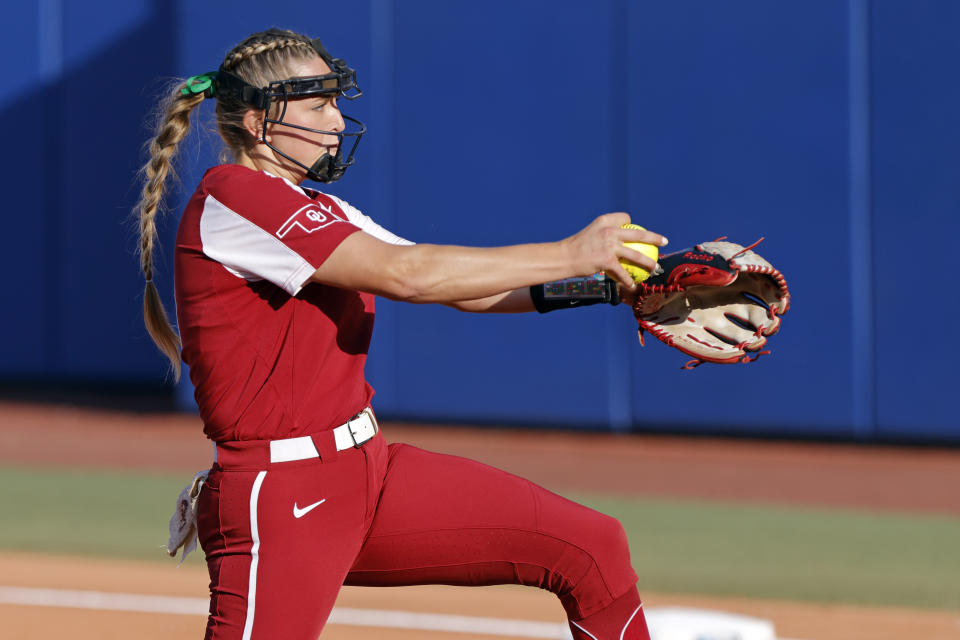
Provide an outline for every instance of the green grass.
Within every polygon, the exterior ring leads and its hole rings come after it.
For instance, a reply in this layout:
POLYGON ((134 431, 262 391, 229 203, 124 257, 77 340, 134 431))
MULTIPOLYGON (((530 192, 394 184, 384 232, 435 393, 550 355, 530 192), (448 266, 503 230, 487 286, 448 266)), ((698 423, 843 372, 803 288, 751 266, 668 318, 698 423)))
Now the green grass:
MULTIPOLYGON (((795 600, 960 609, 960 517, 672 500, 630 499, 580 494, 569 496, 620 519, 627 528, 641 591, 734 595, 795 600)), ((167 537, 167 523, 180 489, 190 480, 190 474, 170 474, 39 469, 0 467, 0 549, 102 556, 172 562, 162 549, 167 537)), ((194 553, 186 562, 202 564, 202 553, 194 553)))
POLYGON ((571 495, 575 499, 620 519, 629 534, 633 564, 640 578, 640 590, 729 595, 826 602, 960 609, 960 518, 947 516, 872 512, 867 511, 667 500, 606 498, 593 495, 571 495))
MULTIPOLYGON (((168 523, 180 491, 191 479, 191 474, 129 473, 94 471, 0 467, 0 548, 4 549, 150 560, 170 560, 164 549, 168 536, 168 523)), ((190 556, 186 562, 198 561, 199 553, 190 556)))

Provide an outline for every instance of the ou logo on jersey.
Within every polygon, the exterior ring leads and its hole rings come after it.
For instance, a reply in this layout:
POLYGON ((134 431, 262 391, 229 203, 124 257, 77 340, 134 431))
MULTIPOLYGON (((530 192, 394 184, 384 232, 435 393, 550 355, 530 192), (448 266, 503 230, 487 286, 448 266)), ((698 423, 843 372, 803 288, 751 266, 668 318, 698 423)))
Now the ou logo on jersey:
POLYGON ((343 220, 333 213, 332 208, 318 202, 304 206, 288 218, 276 232, 277 237, 283 239, 293 228, 298 228, 308 234, 312 233, 329 225, 343 220))

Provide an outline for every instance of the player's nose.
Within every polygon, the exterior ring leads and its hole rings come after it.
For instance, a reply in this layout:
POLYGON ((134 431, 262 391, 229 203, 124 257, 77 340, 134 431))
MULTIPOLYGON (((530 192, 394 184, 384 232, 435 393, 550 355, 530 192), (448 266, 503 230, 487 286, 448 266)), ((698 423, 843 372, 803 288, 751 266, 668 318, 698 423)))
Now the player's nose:
POLYGON ((336 132, 342 132, 345 128, 345 122, 341 113, 338 107, 334 107, 335 118, 334 123, 330 130, 336 132))

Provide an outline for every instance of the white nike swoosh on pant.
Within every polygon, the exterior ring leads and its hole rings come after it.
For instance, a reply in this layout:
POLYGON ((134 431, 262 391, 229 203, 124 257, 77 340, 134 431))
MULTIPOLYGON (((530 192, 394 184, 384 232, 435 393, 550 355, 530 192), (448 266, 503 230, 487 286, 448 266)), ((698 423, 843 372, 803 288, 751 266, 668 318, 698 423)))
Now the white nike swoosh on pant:
POLYGON ((315 508, 326 501, 323 499, 319 501, 307 506, 303 508, 299 508, 295 501, 293 508, 293 513, 294 517, 299 519, 315 508))

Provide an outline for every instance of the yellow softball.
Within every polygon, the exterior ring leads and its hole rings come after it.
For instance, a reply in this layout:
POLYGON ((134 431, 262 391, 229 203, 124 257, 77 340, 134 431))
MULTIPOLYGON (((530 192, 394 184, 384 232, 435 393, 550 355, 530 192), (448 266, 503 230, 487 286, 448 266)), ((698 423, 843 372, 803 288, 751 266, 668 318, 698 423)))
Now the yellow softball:
MULTIPOLYGON (((628 242, 624 246, 644 254, 655 262, 659 259, 659 249, 655 244, 628 242)), ((642 282, 649 278, 650 274, 645 269, 621 259, 620 263, 636 282, 642 282)), ((645 230, 643 227, 635 224, 628 223, 621 226, 623 228, 630 229, 645 230)))

